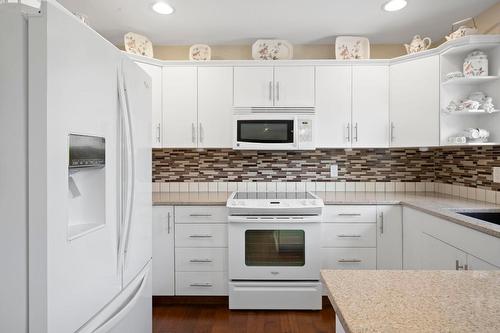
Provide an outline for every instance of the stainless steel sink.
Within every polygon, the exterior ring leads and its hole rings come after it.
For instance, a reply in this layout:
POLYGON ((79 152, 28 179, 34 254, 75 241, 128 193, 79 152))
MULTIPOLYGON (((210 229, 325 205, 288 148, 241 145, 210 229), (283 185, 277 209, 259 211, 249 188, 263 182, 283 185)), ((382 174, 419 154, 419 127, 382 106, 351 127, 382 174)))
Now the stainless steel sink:
POLYGON ((500 225, 500 211, 456 211, 456 213, 466 216, 474 218, 487 222, 492 223, 498 225, 500 225))

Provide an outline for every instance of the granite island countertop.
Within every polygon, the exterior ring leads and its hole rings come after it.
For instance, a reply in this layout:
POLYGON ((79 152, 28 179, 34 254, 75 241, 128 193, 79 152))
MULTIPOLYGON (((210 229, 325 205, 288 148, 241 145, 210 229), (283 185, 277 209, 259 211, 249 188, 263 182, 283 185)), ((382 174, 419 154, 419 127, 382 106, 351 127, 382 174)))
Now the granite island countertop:
MULTIPOLYGON (((379 205, 384 204, 400 204, 404 206, 419 210, 437 217, 442 218, 460 225, 474 229, 492 236, 500 238, 500 226, 462 215, 457 214, 455 210, 492 210, 500 211, 500 205, 466 199, 454 196, 443 194, 427 192, 316 192, 317 195, 322 198, 326 205, 338 205, 375 204, 379 205)), ((232 192, 153 192, 153 205, 225 205, 228 198, 232 192)))
POLYGON ((417 332, 422 333, 451 332, 455 333, 464 332, 500 333, 500 271, 426 271, 322 270, 321 275, 328 290, 328 296, 339 319, 346 333, 366 333, 417 332))

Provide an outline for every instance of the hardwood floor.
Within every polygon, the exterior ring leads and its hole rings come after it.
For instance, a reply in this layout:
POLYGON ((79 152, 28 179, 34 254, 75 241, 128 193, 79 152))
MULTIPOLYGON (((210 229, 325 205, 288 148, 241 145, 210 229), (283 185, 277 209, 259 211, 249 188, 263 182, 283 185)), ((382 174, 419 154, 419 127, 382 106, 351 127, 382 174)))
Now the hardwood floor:
POLYGON ((335 314, 331 306, 324 306, 322 311, 255 311, 229 310, 226 304, 163 304, 153 306, 153 333, 160 333, 335 333, 335 314))

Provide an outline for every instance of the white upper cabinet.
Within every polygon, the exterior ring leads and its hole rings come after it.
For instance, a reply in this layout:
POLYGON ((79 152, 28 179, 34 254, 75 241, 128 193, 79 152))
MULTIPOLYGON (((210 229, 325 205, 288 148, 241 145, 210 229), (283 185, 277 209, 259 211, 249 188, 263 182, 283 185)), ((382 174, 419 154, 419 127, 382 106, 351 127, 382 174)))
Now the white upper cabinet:
POLYGON ((274 100, 275 106, 286 107, 292 107, 303 106, 310 107, 315 105, 315 88, 314 75, 315 77, 314 67, 310 66, 288 66, 284 67, 274 67, 274 100))
POLYGON ((268 107, 272 106, 289 107, 314 106, 314 66, 291 66, 273 67, 269 66, 258 67, 251 66, 247 67, 234 67, 234 107, 268 107))
POLYGON ((163 70, 163 129, 164 139, 163 146, 175 148, 190 148, 197 147, 198 134, 197 117, 197 67, 164 67, 163 70))
POLYGON ((352 95, 351 88, 351 66, 322 66, 316 68, 316 136, 316 146, 319 148, 346 148, 351 146, 351 99, 352 95))
POLYGON ((439 100, 440 96, 439 89, 439 55, 424 58, 413 60, 391 65, 390 70, 390 103, 391 135, 391 146, 396 147, 418 147, 439 146, 439 100))
POLYGON ((388 66, 384 65, 376 66, 362 66, 353 66, 352 75, 352 147, 387 147, 389 144, 389 71, 388 66))
POLYGON ((233 94, 233 67, 200 67, 198 70, 198 147, 203 148, 232 148, 232 116, 233 94))
POLYGON ((162 81, 162 67, 157 66, 138 62, 136 63, 151 77, 152 81, 152 148, 162 148, 162 81))
POLYGON ((238 107, 263 106, 274 106, 274 82, 273 67, 255 67, 234 67, 234 106, 238 107))

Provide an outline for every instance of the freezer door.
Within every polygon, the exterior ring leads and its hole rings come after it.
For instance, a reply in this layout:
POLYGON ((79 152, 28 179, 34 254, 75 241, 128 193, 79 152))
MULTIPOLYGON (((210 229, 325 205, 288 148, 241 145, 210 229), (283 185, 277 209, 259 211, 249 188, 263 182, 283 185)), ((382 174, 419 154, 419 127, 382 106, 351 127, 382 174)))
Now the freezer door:
POLYGON ((118 121, 117 74, 121 53, 112 45, 54 1, 43 1, 41 15, 29 17, 29 143, 29 312, 30 332, 68 333, 75 332, 111 301, 122 289, 121 273, 118 264, 118 170, 120 163, 118 156, 118 121), (82 170, 69 170, 69 134, 77 134, 105 138, 105 167, 82 170))
POLYGON ((123 55, 121 72, 122 76, 122 89, 120 94, 122 102, 122 140, 123 150, 122 163, 122 175, 124 187, 123 213, 120 243, 123 274, 123 286, 128 285, 151 259, 152 253, 152 191, 151 186, 152 178, 151 115, 152 117, 151 78, 136 64, 123 55))

